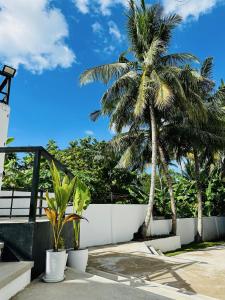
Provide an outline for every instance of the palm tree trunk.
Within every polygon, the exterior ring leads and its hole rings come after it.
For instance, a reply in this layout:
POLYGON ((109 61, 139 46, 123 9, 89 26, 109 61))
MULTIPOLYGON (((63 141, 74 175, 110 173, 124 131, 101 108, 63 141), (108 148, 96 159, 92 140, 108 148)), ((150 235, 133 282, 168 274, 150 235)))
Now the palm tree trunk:
MULTIPOLYGON (((147 237, 147 233, 152 217, 153 213, 153 209, 155 192, 156 171, 157 165, 157 127, 156 122, 154 109, 153 105, 150 105, 150 113, 151 133, 151 137, 152 135, 151 142, 152 151, 151 166, 151 181, 150 186, 149 199, 146 217, 145 216, 145 221, 143 225, 142 231, 143 237, 147 237)), ((150 230, 150 236, 151 234, 151 228, 150 230)))
POLYGON ((168 164, 166 160, 165 155, 163 148, 159 145, 159 150, 160 158, 162 165, 164 173, 166 179, 170 197, 170 201, 172 214, 172 231, 171 229, 172 234, 176 235, 177 233, 177 223, 176 206, 174 194, 173 187, 172 178, 169 172, 168 164))
POLYGON ((198 210, 198 214, 197 229, 196 242, 201 242, 203 239, 203 220, 202 201, 202 188, 200 176, 200 165, 197 151, 195 149, 194 151, 194 156, 195 168, 196 184, 197 194, 198 210))

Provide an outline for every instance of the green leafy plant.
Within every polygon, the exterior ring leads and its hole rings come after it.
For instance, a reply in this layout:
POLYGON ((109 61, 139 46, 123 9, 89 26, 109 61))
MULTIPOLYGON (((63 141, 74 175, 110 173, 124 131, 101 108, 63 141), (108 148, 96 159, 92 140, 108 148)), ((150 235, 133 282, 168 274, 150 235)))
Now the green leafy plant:
POLYGON ((73 195, 76 181, 76 177, 71 180, 67 176, 61 177, 60 173, 52 161, 50 168, 52 178, 54 194, 54 197, 50 197, 48 192, 46 192, 46 198, 48 207, 45 208, 45 212, 52 226, 54 239, 54 248, 53 248, 56 252, 60 249, 62 230, 65 224, 73 221, 82 219, 82 217, 75 213, 66 216, 66 212, 67 206, 69 201, 73 195))
POLYGON ((6 145, 8 145, 12 143, 12 141, 13 143, 15 139, 13 138, 15 137, 8 137, 6 143, 6 145))
MULTIPOLYGON (((73 206, 74 212, 78 213, 81 217, 82 215, 84 210, 86 210, 91 200, 91 195, 89 190, 87 186, 77 178, 76 181, 76 187, 73 200, 73 206)), ((73 221, 74 233, 74 249, 77 250, 79 249, 80 245, 80 219, 78 219, 73 221)))

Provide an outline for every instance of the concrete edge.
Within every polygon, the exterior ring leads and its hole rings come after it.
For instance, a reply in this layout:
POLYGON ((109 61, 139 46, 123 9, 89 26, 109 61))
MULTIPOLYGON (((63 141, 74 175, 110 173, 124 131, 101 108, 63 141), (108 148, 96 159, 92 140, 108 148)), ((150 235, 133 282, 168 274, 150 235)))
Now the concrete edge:
POLYGON ((13 263, 1 262, 0 265, 5 264, 5 265, 10 264, 10 266, 8 267, 12 268, 12 271, 11 271, 2 278, 0 278, 0 289, 1 289, 6 286, 14 280, 18 278, 19 276, 23 274, 27 271, 31 269, 34 265, 35 264, 31 261, 24 261, 22 262, 13 262, 13 263), (13 268, 13 265, 16 264, 17 264, 17 268, 13 268))

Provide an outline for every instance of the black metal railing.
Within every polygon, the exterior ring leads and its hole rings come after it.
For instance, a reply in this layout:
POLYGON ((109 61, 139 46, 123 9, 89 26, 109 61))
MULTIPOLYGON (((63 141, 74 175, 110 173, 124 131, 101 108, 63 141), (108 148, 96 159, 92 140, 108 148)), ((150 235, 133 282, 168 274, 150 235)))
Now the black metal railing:
MULTIPOLYGON (((2 218, 9 217, 10 219, 13 217, 27 217, 30 215, 28 214, 14 214, 13 211, 16 210, 25 210, 29 211, 30 206, 25 207, 25 206, 18 207, 14 207, 14 204, 16 204, 16 200, 20 200, 21 199, 25 200, 27 199, 31 200, 31 195, 26 195, 31 192, 23 191, 27 193, 26 194, 16 195, 16 193, 18 193, 18 190, 13 189, 10 191, 3 191, 4 193, 8 193, 8 195, 0 195, 0 202, 1 204, 1 200, 9 200, 7 204, 10 206, 8 206, 0 207, 0 218, 2 218), (5 210, 10 212, 8 214, 4 213, 5 210)), ((45 200, 43 191, 38 191, 37 202, 39 199, 39 204, 36 209, 39 211, 37 215, 37 210, 35 215, 40 217, 43 216, 43 209, 45 208, 43 205, 43 200, 45 200)))
MULTIPOLYGON (((35 222, 37 215, 37 210, 39 210, 39 216, 42 216, 43 208, 44 208, 42 204, 44 199, 43 195, 43 191, 39 191, 40 169, 40 161, 42 156, 49 161, 54 161, 57 168, 66 174, 71 178, 75 176, 67 169, 68 168, 59 161, 52 155, 42 147, 0 147, 0 153, 6 153, 4 154, 15 153, 34 153, 33 171, 31 188, 29 196, 25 195, 20 195, 22 196, 15 195, 15 191, 12 190, 12 194, 9 196, 0 196, 0 199, 11 199, 10 206, 8 208, 0 206, 0 211, 8 209, 9 211, 8 217, 27 217, 24 215, 13 215, 13 210, 29 209, 29 213, 27 216, 29 218, 29 222, 35 222), (30 199, 28 208, 20 207, 17 208, 13 207, 14 201, 14 200, 18 199, 30 199), (40 200, 40 204, 38 207, 38 200, 40 200), (39 192, 42 193, 39 197, 39 192)), ((7 214, 1 214, 0 212, 0 217, 7 217, 7 214)))
MULTIPOLYGON (((23 213, 25 214, 15 214, 14 211, 21 210, 29 211, 30 206, 26 206, 16 207, 13 205, 16 204, 16 201, 21 199, 25 200, 27 199, 31 199, 31 195, 26 195, 31 192, 24 190, 23 191, 25 194, 17 195, 18 192, 21 192, 21 190, 18 191, 17 189, 13 189, 10 191, 3 191, 4 193, 8 193, 8 195, 0 195, 0 202, 1 204, 1 200, 9 200, 8 203, 9 206, 4 207, 0 207, 0 218, 11 218, 9 219, 16 217, 25 217, 23 218, 29 217, 29 214, 23 213), (5 209, 9 213, 4 213, 5 209)), ((37 199, 39 205, 37 205, 36 210, 36 217, 42 217, 47 215, 44 213, 44 209, 48 206, 43 204, 45 200, 46 202, 46 198, 44 196, 44 191, 39 189, 37 199)), ((72 206, 72 203, 68 203, 68 207, 72 206)))

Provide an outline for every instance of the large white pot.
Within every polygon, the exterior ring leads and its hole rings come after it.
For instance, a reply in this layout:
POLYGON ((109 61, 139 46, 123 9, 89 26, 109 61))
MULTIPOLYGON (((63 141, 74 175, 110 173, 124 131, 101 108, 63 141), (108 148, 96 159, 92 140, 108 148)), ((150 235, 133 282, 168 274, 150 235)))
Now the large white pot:
POLYGON ((74 268, 79 271, 83 272, 87 271, 86 270, 88 259, 88 249, 80 249, 78 250, 69 250, 68 253, 68 263, 67 263, 69 267, 74 268))
POLYGON ((67 263, 68 257, 68 253, 66 253, 65 258, 65 269, 64 270, 68 269, 67 268, 67 263))
POLYGON ((43 279, 46 282, 59 282, 64 280, 64 273, 66 257, 66 251, 64 250, 60 250, 57 252, 52 251, 54 250, 47 250, 46 253, 46 271, 44 276, 43 279))

